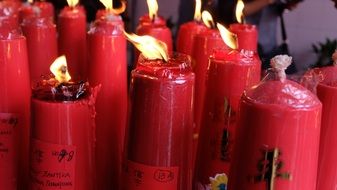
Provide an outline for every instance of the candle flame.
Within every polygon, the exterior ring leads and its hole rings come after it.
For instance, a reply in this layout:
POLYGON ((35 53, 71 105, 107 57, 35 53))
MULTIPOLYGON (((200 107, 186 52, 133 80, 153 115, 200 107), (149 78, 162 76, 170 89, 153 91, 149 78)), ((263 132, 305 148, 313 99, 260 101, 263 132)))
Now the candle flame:
POLYGON ((135 34, 129 34, 125 32, 124 33, 125 35, 130 42, 134 44, 137 49, 142 52, 143 56, 150 60, 163 59, 165 60, 163 61, 168 61, 168 51, 167 46, 165 43, 150 36, 144 35, 146 36, 139 36, 135 34))
POLYGON ((56 80, 60 83, 65 83, 69 81, 70 81, 71 77, 68 71, 66 57, 63 55, 62 55, 55 60, 50 67, 50 71, 52 72, 55 77, 56 80))
POLYGON ((101 3, 105 6, 106 10, 108 10, 113 13, 113 14, 118 15, 122 13, 126 10, 126 1, 122 0, 121 2, 121 6, 118 8, 114 8, 113 5, 113 0, 100 0, 101 3))
POLYGON ((26 1, 30 4, 32 4, 34 0, 28 0, 26 1))
POLYGON ((147 0, 147 4, 149 9, 149 16, 152 21, 155 17, 157 17, 158 9, 159 9, 158 6, 157 0, 147 0))
POLYGON ((75 7, 79 2, 79 0, 67 0, 68 5, 71 7, 75 7))
POLYGON ((232 49, 236 49, 238 48, 237 41, 237 36, 233 33, 232 33, 222 25, 218 23, 217 24, 217 28, 219 29, 220 33, 220 34, 226 45, 230 47, 232 49))
POLYGON ((194 16, 194 20, 199 21, 201 21, 201 12, 202 4, 201 0, 196 0, 195 11, 194 16))
POLYGON ((203 11, 202 14, 202 19, 205 25, 209 28, 214 28, 215 24, 213 20, 213 18, 211 14, 207 11, 203 11))
POLYGON ((235 11, 237 21, 239 22, 237 23, 243 23, 243 14, 244 6, 245 6, 243 1, 242 0, 238 0, 236 7, 236 13, 235 11))

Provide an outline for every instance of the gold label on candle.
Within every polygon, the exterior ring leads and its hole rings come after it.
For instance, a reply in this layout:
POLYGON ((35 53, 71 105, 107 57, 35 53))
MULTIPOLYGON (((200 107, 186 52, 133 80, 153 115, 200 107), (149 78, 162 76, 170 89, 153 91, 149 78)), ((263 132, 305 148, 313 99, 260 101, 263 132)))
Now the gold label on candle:
POLYGON ((287 172, 283 172, 281 171, 283 167, 284 164, 280 157, 281 157, 281 153, 279 149, 277 148, 273 148, 275 149, 263 149, 262 152, 262 157, 257 164, 258 174, 253 177, 250 178, 252 182, 256 183, 265 182, 266 184, 266 190, 275 190, 275 180, 278 179, 291 180, 291 174, 287 172))
POLYGON ((45 142, 35 139, 34 138, 32 142, 31 155, 31 182, 32 190, 40 190, 38 189, 51 190, 61 189, 68 190, 74 190, 75 186, 75 177, 76 155, 76 147, 71 145, 65 145, 53 144, 45 142))

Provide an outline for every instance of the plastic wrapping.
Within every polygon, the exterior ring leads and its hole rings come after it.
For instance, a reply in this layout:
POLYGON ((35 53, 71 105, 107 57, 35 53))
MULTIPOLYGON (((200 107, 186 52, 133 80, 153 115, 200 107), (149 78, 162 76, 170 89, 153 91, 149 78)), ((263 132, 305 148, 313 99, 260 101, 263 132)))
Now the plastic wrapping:
POLYGON ((322 122, 321 131, 319 159, 318 172, 317 189, 322 190, 330 190, 335 188, 337 184, 336 180, 337 176, 336 166, 337 152, 335 148, 337 144, 336 136, 337 132, 336 125, 337 127, 337 119, 335 115, 337 111, 337 104, 336 100, 337 94, 337 65, 314 69, 308 72, 304 75, 303 79, 310 82, 306 84, 317 84, 317 78, 319 79, 317 87, 312 89, 317 90, 317 95, 323 105, 322 116, 322 122))
POLYGON ((73 89, 80 88, 74 91, 82 91, 86 92, 86 96, 81 97, 75 100, 67 101, 68 97, 66 93, 62 99, 61 96, 63 95, 55 96, 51 93, 46 97, 44 93, 49 91, 52 87, 51 83, 37 89, 33 89, 32 108, 32 126, 30 158, 30 189, 34 190, 43 189, 62 189, 85 190, 90 190, 95 189, 95 123, 95 101, 99 88, 90 89, 86 84, 86 90, 81 89, 81 87, 75 84, 61 84, 68 87, 73 89), (44 87, 46 90, 40 90, 44 87))
POLYGON ((28 164, 29 150, 30 114, 30 98, 31 94, 30 87, 26 40, 22 35, 12 34, 7 37, 0 37, 0 104, 0 185, 0 189, 13 190, 22 189, 26 189, 28 182, 28 164))
MULTIPOLYGON (((234 155, 229 178, 229 189, 252 190, 259 190, 263 189, 274 190, 280 189, 295 190, 301 189, 312 190, 316 190, 316 182, 318 158, 321 113, 322 105, 315 95, 299 84, 284 78, 283 83, 279 77, 282 76, 286 68, 282 63, 274 64, 273 72, 267 75, 266 79, 259 84, 246 91, 241 98, 240 105, 239 122, 237 130, 237 142, 234 148, 234 155), (276 66, 283 69, 277 71, 276 66)), ((289 60, 286 56, 281 56, 283 60, 289 60)))
POLYGON ((87 43, 86 42, 86 32, 87 34, 86 25, 86 16, 85 12, 84 7, 80 6, 74 7, 65 7, 61 12, 58 17, 58 51, 59 55, 66 55, 68 62, 69 70, 71 74, 74 79, 82 79, 87 80, 86 47, 87 43))
POLYGON ((194 77, 188 56, 181 54, 173 54, 167 63, 160 60, 148 60, 141 56, 137 68, 132 73, 130 97, 131 109, 128 143, 126 150, 126 176, 124 179, 124 190, 132 190, 161 189, 184 190, 191 189, 192 171, 192 137, 193 115, 193 99, 194 77), (134 172, 140 172, 140 175, 135 175, 134 172))
POLYGON ((22 24, 22 28, 23 32, 27 39, 28 54, 30 69, 31 84, 33 84, 40 80, 40 76, 50 74, 49 67, 57 57, 58 53, 57 52, 56 26, 55 26, 50 18, 31 17, 24 20, 22 24))
POLYGON ((98 189, 119 189, 121 184, 122 160, 122 155, 124 148, 124 139, 126 127, 127 109, 127 61, 126 40, 123 34, 123 23, 118 15, 117 20, 103 19, 96 20, 94 24, 91 28, 88 34, 88 66, 89 82, 94 85, 102 84, 102 87, 97 99, 96 109, 97 113, 96 123, 97 127, 96 134, 97 138, 96 145, 96 155, 97 181, 98 189))
POLYGON ((204 32, 207 28, 205 25, 199 22, 195 21, 192 21, 181 25, 178 32, 177 39, 177 50, 178 52, 186 54, 192 56, 193 49, 194 45, 194 39, 197 34, 204 32))
POLYGON ((207 73, 206 88, 203 117, 200 131, 197 156, 196 160, 195 179, 194 184, 196 189, 207 189, 211 183, 210 178, 214 178, 219 174, 224 174, 229 175, 229 170, 232 159, 232 152, 235 142, 235 136, 240 97, 245 89, 257 84, 260 80, 261 66, 261 61, 253 52, 249 52, 224 49, 220 49, 215 51, 211 57, 207 73))

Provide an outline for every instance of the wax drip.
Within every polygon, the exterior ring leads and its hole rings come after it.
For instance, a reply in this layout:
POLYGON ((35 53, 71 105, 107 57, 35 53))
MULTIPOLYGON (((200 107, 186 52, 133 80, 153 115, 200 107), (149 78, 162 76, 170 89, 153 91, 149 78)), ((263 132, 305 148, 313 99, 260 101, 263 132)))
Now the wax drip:
POLYGON ((284 82, 286 79, 286 75, 285 71, 289 65, 290 65, 292 61, 292 57, 291 57, 287 55, 278 55, 271 59, 270 64, 273 69, 277 74, 281 82, 284 82))

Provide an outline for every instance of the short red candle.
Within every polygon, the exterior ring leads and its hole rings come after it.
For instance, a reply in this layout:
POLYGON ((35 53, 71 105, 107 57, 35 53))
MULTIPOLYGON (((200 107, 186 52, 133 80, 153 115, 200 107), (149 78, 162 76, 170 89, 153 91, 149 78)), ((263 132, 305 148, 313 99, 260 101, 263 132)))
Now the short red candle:
POLYGON ((61 86, 53 86, 43 85, 33 89, 32 108, 32 125, 30 165, 31 167, 30 177, 31 176, 30 187, 32 190, 43 189, 41 190, 54 189, 92 190, 95 186, 95 164, 94 160, 95 134, 95 112, 94 107, 95 97, 87 95, 89 90, 87 85, 81 84, 68 84, 61 86), (46 93, 49 87, 53 92, 68 88, 67 93, 74 92, 74 94, 83 93, 80 97, 74 98, 69 98, 62 94, 46 93), (85 90, 78 90, 80 85, 85 90))
POLYGON ((195 182, 196 187, 201 184, 204 186, 210 183, 209 177, 214 177, 218 174, 224 173, 229 175, 229 170, 232 159, 232 150, 234 146, 238 112, 239 112, 239 100, 244 90, 251 87, 259 82, 261 70, 261 61, 255 57, 251 51, 245 53, 234 50, 222 49, 224 50, 217 50, 211 57, 207 76, 204 112, 200 132, 198 147, 198 154, 196 159, 195 182))
POLYGON ((102 19, 96 20, 88 35, 88 51, 89 73, 89 80, 91 84, 96 85, 102 84, 102 87, 97 99, 96 109, 97 113, 96 124, 97 124, 96 133, 96 157, 97 179, 98 189, 119 189, 121 178, 122 155, 124 148, 124 139, 126 126, 127 106, 127 71, 126 40, 123 34, 123 23, 120 17, 115 16, 110 18, 116 20, 108 20, 102 19))
POLYGON ((34 82, 40 80, 41 76, 50 73, 49 68, 51 63, 56 59, 57 55, 57 45, 56 32, 56 28, 50 18, 44 18, 32 17, 24 20, 22 24, 22 28, 23 32, 27 39, 28 50, 28 54, 30 69, 30 73, 31 81, 34 82))
POLYGON ((187 54, 191 56, 192 54, 193 49, 194 45, 194 39, 197 34, 204 32, 207 28, 205 25, 199 22, 195 21, 191 21, 181 25, 178 32, 177 41, 177 51, 181 53, 187 54))
MULTIPOLYGON (((197 136, 199 133, 201 122, 204 103, 205 90, 206 84, 205 86, 208 65, 210 56, 213 52, 214 49, 226 47, 224 42, 220 35, 219 31, 211 29, 197 35, 195 37, 193 52, 194 63, 194 71, 196 76, 195 87, 195 94, 196 94, 194 102, 195 108, 194 112, 195 128, 194 132, 197 136)), ((195 140, 194 146, 195 152, 197 143, 197 137, 195 140)))
POLYGON ((139 20, 139 24, 136 30, 136 34, 139 35, 148 35, 153 37, 161 41, 166 43, 169 52, 172 52, 173 50, 172 34, 170 30, 166 25, 166 22, 164 18, 158 16, 153 19, 153 20, 147 15, 144 16, 142 16, 139 20))
POLYGON ((190 59, 186 55, 180 54, 175 54, 166 62, 159 60, 148 60, 141 55, 139 61, 137 68, 132 71, 131 88, 131 110, 127 155, 127 165, 124 190, 163 189, 185 190, 191 189, 192 169, 192 156, 191 152, 192 148, 193 104, 194 76, 190 63, 190 59), (135 175, 135 172, 141 172, 140 175, 135 175), (141 183, 137 183, 140 179, 141 183))
POLYGON ((234 23, 236 24, 231 24, 229 29, 230 29, 231 32, 237 35, 238 41, 238 48, 241 49, 248 50, 252 51, 257 52, 258 38, 258 33, 256 25, 242 24, 234 23))
POLYGON ((321 133, 320 144, 319 162, 318 169, 318 173, 317 190, 328 190, 336 188, 337 183, 336 179, 337 175, 336 166, 337 152, 335 149, 337 142, 336 136, 337 132, 336 126, 337 124, 337 119, 335 115, 337 108, 337 104, 336 100, 337 94, 337 80, 336 76, 337 66, 331 66, 314 70, 323 77, 323 81, 317 86, 317 95, 323 104, 321 133))
POLYGON ((282 82, 277 79, 263 82, 245 92, 240 102, 239 124, 237 130, 237 142, 234 148, 234 155, 229 178, 229 189, 252 190, 270 189, 279 190, 285 189, 290 190, 297 190, 301 189, 312 190, 316 190, 316 181, 317 171, 321 113, 322 105, 316 96, 299 84, 288 80, 282 82))
POLYGON ((58 51, 60 55, 65 55, 67 58, 69 70, 73 78, 78 79, 86 79, 86 47, 86 17, 84 8, 80 6, 74 7, 65 7, 59 15, 58 20, 58 51))
POLYGON ((13 35, 9 38, 0 38, 0 92, 0 158, 0 189, 12 190, 25 189, 28 184, 29 137, 30 127, 30 99, 31 93, 30 89, 29 74, 26 40, 22 35, 13 35))

